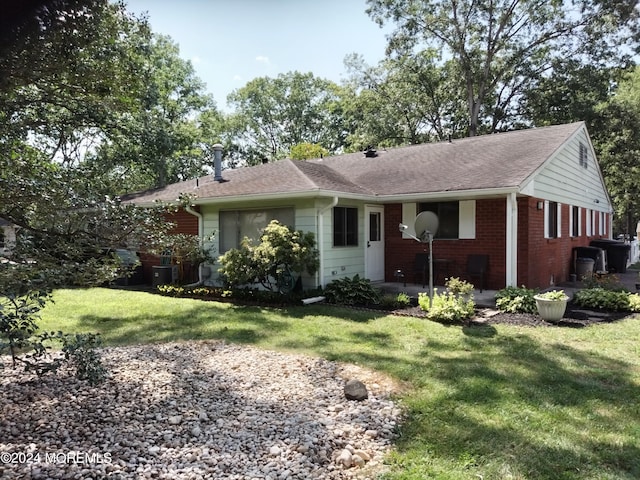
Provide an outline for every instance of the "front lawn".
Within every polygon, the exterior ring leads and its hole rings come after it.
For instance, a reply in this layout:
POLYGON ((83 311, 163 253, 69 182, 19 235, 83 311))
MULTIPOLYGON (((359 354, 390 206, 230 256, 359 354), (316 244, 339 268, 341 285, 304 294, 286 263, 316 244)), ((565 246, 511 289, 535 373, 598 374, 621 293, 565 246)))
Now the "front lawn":
POLYGON ((381 312, 360 311, 315 304, 304 307, 274 308, 246 307, 223 303, 171 298, 147 293, 107 289, 73 290, 57 290, 54 303, 43 310, 42 329, 75 332, 100 332, 106 344, 115 345, 213 338, 256 345, 262 348, 303 353, 356 364, 379 370, 407 383, 410 387, 401 399, 408 416, 389 461, 392 479, 617 479, 640 479, 640 341, 640 321, 633 319, 583 328, 536 328, 505 325, 462 327, 446 326, 423 319, 387 315, 381 312))

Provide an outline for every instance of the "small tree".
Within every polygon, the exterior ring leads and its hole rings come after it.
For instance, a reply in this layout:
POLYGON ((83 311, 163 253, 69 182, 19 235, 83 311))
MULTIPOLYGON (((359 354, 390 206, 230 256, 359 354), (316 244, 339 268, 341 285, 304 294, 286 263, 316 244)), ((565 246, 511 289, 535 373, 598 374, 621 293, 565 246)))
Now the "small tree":
POLYGON ((253 240, 245 237, 238 249, 231 249, 221 256, 219 260, 222 266, 219 270, 226 278, 228 285, 234 287, 247 284, 258 283, 270 291, 279 291, 284 294, 292 289, 295 282, 292 274, 300 274, 306 271, 311 275, 315 273, 319 266, 318 254, 313 233, 293 230, 273 219, 264 230, 260 238, 260 243, 256 244, 253 240))
MULTIPOLYGON (((190 264, 192 268, 198 268, 200 264, 205 263, 213 264, 215 259, 210 250, 205 247, 204 243, 198 235, 182 234, 167 234, 158 241, 151 249, 151 253, 161 256, 169 257, 172 265, 178 266, 180 280, 185 280, 185 264, 190 264)), ((214 238, 213 234, 204 241, 209 242, 214 238)))

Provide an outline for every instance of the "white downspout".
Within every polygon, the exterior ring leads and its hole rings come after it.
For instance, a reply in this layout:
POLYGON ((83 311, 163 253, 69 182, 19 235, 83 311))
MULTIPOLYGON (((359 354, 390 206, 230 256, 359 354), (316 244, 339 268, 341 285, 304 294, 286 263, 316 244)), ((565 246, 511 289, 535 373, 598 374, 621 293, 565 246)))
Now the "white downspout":
POLYGON ((517 234, 518 230, 518 211, 516 193, 510 193, 506 199, 507 204, 506 213, 506 279, 505 277, 506 286, 517 286, 517 252, 518 238, 517 234))
POLYGON ((204 233, 203 215, 199 212, 195 210, 190 206, 185 207, 186 212, 195 216, 198 218, 198 235, 201 242, 203 241, 204 233))
MULTIPOLYGON (((197 217, 198 221, 198 235, 200 244, 202 245, 204 236, 204 228, 203 215, 199 212, 195 210, 190 206, 185 207, 186 212, 193 215, 197 217)), ((198 266, 198 281, 194 283, 186 285, 186 287, 195 287, 203 285, 205 278, 203 274, 203 263, 198 266)))
MULTIPOLYGON (((324 273, 325 264, 324 241, 324 213, 336 206, 339 200, 337 196, 334 196, 331 203, 327 206, 323 208, 318 210, 317 216, 318 220, 318 245, 320 264, 318 273, 320 277, 319 282, 321 287, 324 288, 326 285, 324 273)), ((318 278, 315 283, 318 284, 318 278)))

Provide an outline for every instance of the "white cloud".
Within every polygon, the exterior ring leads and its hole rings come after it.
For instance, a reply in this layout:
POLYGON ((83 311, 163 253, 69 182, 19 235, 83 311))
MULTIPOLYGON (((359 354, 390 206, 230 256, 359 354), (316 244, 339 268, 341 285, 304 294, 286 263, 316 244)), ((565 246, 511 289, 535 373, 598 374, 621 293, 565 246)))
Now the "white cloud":
POLYGON ((260 55, 255 58, 256 61, 263 64, 267 65, 271 64, 270 63, 269 57, 260 55))
POLYGON ((236 81, 241 81, 243 80, 242 76, 236 74, 236 75, 233 76, 233 80, 236 81))
POLYGON ((195 56, 191 58, 191 62, 195 65, 201 64, 202 60, 199 56, 195 56))

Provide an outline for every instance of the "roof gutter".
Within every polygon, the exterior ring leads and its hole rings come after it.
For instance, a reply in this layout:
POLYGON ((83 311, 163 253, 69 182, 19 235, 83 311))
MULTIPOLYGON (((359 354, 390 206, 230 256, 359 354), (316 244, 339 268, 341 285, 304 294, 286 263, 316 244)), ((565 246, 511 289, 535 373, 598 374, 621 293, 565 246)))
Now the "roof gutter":
MULTIPOLYGON (((435 192, 383 195, 372 195, 342 192, 329 190, 309 190, 294 192, 242 195, 219 197, 197 198, 193 200, 192 205, 206 205, 213 204, 220 205, 226 203, 278 200, 297 198, 337 197, 376 203, 398 203, 416 201, 423 201, 427 199, 471 199, 504 197, 513 193, 522 194, 520 187, 506 187, 468 190, 439 191, 435 192)), ((138 206, 146 207, 157 206, 158 202, 139 202, 138 206)), ((178 202, 167 202, 176 206, 178 202)))
POLYGON ((517 185, 512 187, 489 188, 483 189, 461 190, 440 191, 424 193, 397 194, 389 195, 383 195, 372 197, 377 201, 387 203, 398 203, 414 201, 424 201, 430 199, 446 200, 449 199, 453 200, 458 199, 474 199, 498 197, 503 197, 507 195, 522 193, 517 185))

